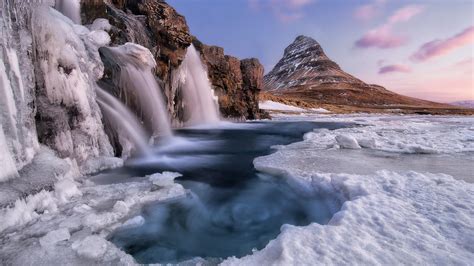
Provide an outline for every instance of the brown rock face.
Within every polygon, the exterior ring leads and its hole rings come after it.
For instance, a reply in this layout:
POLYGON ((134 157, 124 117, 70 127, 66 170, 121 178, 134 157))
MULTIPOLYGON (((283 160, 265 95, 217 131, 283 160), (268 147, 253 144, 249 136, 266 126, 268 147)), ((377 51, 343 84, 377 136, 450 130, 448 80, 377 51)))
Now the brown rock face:
POLYGON ((119 45, 128 42, 133 42, 146 47, 152 52, 157 63, 155 70, 156 75, 159 79, 167 104, 168 110, 173 121, 178 122, 183 120, 182 99, 182 93, 173 82, 173 73, 179 66, 184 59, 187 47, 193 42, 197 50, 201 52, 203 62, 207 64, 209 78, 219 98, 221 112, 224 117, 254 119, 259 117, 258 106, 258 94, 262 86, 263 68, 255 58, 242 65, 242 61, 234 57, 225 55, 222 47, 204 45, 192 37, 189 31, 185 18, 165 2, 161 0, 112 0, 105 4, 102 0, 95 0, 87 1, 83 0, 82 17, 83 23, 91 23, 95 18, 104 17, 108 19, 112 26, 110 33, 113 45, 119 45))
POLYGON ((260 118, 258 106, 259 97, 259 93, 263 86, 263 80, 264 68, 256 58, 252 58, 250 59, 245 59, 241 61, 241 69, 243 81, 243 89, 244 97, 243 101, 247 103, 247 118, 254 119, 260 118))
POLYGON ((195 39, 193 43, 198 51, 200 51, 203 61, 207 64, 209 78, 219 98, 219 104, 221 113, 226 117, 230 117, 248 119, 255 119, 260 118, 261 114, 258 108, 258 96, 263 84, 263 67, 256 58, 240 60, 234 57, 230 56, 224 54, 224 49, 216 46, 210 46, 203 44, 195 39))

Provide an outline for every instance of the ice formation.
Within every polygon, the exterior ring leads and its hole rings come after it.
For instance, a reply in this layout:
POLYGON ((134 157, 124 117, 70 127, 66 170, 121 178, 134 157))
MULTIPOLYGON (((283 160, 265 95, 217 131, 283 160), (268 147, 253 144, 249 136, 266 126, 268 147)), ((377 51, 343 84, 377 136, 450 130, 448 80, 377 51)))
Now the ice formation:
POLYGON ((37 123, 38 133, 43 142, 57 150, 60 156, 73 158, 81 164, 91 158, 112 154, 112 149, 103 128, 100 110, 95 100, 95 82, 103 75, 103 68, 98 51, 97 41, 88 29, 74 23, 55 10, 44 6, 38 6, 32 13, 32 30, 36 48, 36 68, 38 113, 39 123, 37 123))
POLYGON ((220 118, 218 107, 218 103, 205 69, 200 57, 194 46, 192 44, 187 48, 187 52, 185 58, 179 68, 177 78, 183 90, 184 100, 184 106, 187 118, 186 125, 206 124, 211 124, 219 122, 220 118))
POLYGON ((3 129, 3 140, 6 145, 2 145, 2 153, 12 158, 16 169, 20 169, 31 161, 39 147, 36 132, 34 114, 34 91, 35 87, 34 78, 33 59, 31 58, 32 44, 32 38, 28 28, 28 11, 24 11, 23 5, 30 5, 26 3, 18 3, 14 4, 7 0, 1 2, 2 8, 0 15, 0 114, 0 123, 3 129))

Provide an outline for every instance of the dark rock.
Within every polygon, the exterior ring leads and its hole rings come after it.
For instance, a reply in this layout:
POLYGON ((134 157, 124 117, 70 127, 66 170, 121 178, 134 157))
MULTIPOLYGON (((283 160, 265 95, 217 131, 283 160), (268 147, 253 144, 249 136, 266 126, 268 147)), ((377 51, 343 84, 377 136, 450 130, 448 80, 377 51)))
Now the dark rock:
POLYGON ((244 119, 255 119, 260 118, 260 113, 258 107, 258 96, 263 84, 263 67, 257 59, 245 59, 241 61, 235 57, 229 56, 224 54, 224 49, 217 46, 207 46, 196 39, 192 42, 196 48, 201 54, 203 61, 207 64, 209 78, 219 98, 219 102, 220 110, 223 116, 244 119))

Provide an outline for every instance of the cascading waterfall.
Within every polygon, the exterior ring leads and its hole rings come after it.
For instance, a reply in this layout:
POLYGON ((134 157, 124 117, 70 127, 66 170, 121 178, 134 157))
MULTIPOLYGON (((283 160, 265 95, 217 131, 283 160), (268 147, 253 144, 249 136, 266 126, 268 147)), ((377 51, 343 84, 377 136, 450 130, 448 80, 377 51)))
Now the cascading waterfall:
POLYGON ((76 24, 81 24, 80 8, 81 2, 80 4, 80 0, 56 0, 55 3, 55 9, 56 9, 69 18, 76 24))
POLYGON ((186 125, 207 124, 218 123, 220 119, 218 108, 217 98, 215 97, 209 80, 207 74, 200 57, 194 46, 192 44, 187 48, 187 52, 185 58, 180 67, 178 74, 178 81, 183 89, 183 93, 185 102, 185 110, 188 120, 186 121, 186 125))
POLYGON ((115 70, 121 72, 115 74, 113 81, 118 90, 128 95, 132 95, 137 98, 139 106, 138 108, 141 109, 145 125, 152 129, 154 137, 167 137, 172 136, 171 128, 168 114, 166 110, 163 98, 161 94, 161 90, 153 74, 152 69, 157 65, 150 51, 146 48, 137 44, 131 43, 127 43, 121 46, 115 47, 101 48, 100 52, 105 63, 113 65, 115 70))
POLYGON ((96 92, 98 97, 97 101, 101 107, 106 118, 114 128, 120 138, 120 142, 124 150, 123 154, 129 154, 134 147, 140 154, 149 155, 150 153, 147 141, 149 137, 138 120, 128 108, 116 98, 102 89, 97 88, 96 92))

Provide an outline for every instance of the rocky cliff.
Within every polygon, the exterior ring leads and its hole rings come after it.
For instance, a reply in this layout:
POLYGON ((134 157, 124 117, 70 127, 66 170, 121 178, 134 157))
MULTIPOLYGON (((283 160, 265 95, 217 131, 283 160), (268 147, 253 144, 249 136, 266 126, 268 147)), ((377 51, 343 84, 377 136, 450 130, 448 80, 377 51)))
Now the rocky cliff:
POLYGON ((263 84, 263 75, 264 71, 263 67, 256 58, 240 60, 234 56, 225 55, 223 48, 216 46, 208 46, 195 39, 193 43, 197 49, 201 52, 203 61, 206 63, 209 77, 219 99, 219 105, 222 113, 229 117, 253 119, 260 118, 262 114, 258 108, 258 97, 263 84))
POLYGON ((82 2, 82 15, 83 23, 91 23, 95 18, 106 17, 112 26, 110 33, 113 45, 118 45, 127 42, 134 42, 150 49, 157 63, 155 70, 157 78, 161 81, 161 85, 167 101, 168 110, 175 124, 183 120, 182 99, 182 94, 175 82, 174 76, 186 53, 186 49, 194 39, 195 46, 200 52, 208 70, 209 78, 219 98, 220 109, 223 117, 254 119, 260 116, 258 108, 258 94, 261 88, 263 75, 263 68, 256 59, 251 59, 253 63, 245 65, 246 78, 242 76, 240 60, 234 57, 224 55, 223 48, 204 45, 192 37, 184 17, 177 13, 175 9, 162 0, 114 0, 107 3, 99 0, 82 2))

